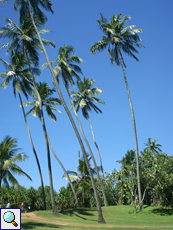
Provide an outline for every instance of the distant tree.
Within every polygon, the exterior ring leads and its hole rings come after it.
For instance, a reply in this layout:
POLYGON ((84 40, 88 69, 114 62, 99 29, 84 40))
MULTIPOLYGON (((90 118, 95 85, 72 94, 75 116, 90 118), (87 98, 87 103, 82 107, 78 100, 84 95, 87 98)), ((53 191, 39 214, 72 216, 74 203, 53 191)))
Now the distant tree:
POLYGON ((124 157, 120 160, 116 161, 122 164, 120 169, 118 173, 117 171, 117 178, 118 182, 117 185, 120 189, 120 200, 124 203, 126 204, 131 202, 131 204, 135 202, 134 201, 136 196, 136 184, 137 186, 136 179, 136 163, 135 154, 135 150, 128 150, 124 157))
POLYGON ((152 152, 156 157, 156 154, 162 151, 160 148, 161 147, 163 147, 161 145, 156 143, 158 140, 159 139, 155 139, 151 140, 151 138, 148 138, 148 142, 147 143, 143 143, 147 146, 144 150, 148 150, 152 151, 152 152))
MULTIPOLYGON (((69 176, 73 182, 74 185, 76 185, 78 194, 82 193, 82 206, 85 206, 88 198, 88 193, 91 193, 91 189, 93 193, 93 190, 91 186, 91 180, 87 167, 85 160, 82 154, 81 158, 80 155, 80 151, 79 153, 79 157, 77 170, 78 172, 68 170, 67 172, 69 176)), ((93 175, 97 175, 96 170, 95 168, 91 168, 93 175)), ((91 158, 92 159, 87 153, 88 161, 90 162, 91 158)), ((63 176, 67 181, 67 178, 65 174, 63 176)))
POLYGON ((153 203, 153 205, 164 205, 168 206, 170 205, 173 209, 173 157, 168 155, 168 154, 161 152, 159 152, 153 155, 152 151, 148 149, 142 152, 141 163, 142 168, 141 171, 142 180, 145 186, 144 197, 147 192, 148 192, 152 200, 152 202, 150 199, 150 204, 153 203))

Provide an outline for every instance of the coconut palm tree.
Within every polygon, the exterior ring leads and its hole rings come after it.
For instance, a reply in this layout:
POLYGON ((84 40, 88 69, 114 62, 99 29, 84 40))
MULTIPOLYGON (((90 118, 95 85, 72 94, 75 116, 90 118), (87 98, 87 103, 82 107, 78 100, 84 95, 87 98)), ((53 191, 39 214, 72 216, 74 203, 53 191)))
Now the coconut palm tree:
POLYGON ((72 93, 71 97, 74 97, 73 103, 76 108, 76 112, 78 112, 81 107, 82 113, 85 119, 89 120, 89 122, 93 138, 93 140, 97 150, 100 162, 100 165, 102 173, 102 177, 104 177, 104 175, 101 157, 99 149, 97 144, 95 138, 92 126, 91 121, 89 114, 89 110, 91 113, 92 109, 97 113, 102 113, 102 112, 93 102, 105 104, 106 103, 102 100, 93 96, 94 95, 100 95, 102 92, 102 90, 98 88, 98 86, 91 88, 94 84, 94 80, 92 79, 86 78, 84 77, 82 81, 77 81, 78 91, 78 92, 75 91, 70 89, 70 90, 73 94, 72 93))
MULTIPOLYGON (((51 97, 56 90, 54 89, 50 89, 49 85, 46 83, 42 83, 40 82, 36 84, 38 89, 38 91, 42 101, 42 107, 45 107, 48 115, 53 121, 55 121, 57 120, 56 116, 53 111, 54 110, 55 110, 61 113, 55 106, 56 105, 61 105, 61 101, 57 98, 51 97)), ((23 103, 23 106, 32 106, 32 108, 25 114, 27 115, 31 113, 32 111, 33 116, 38 116, 41 120, 40 109, 38 99, 36 92, 35 92, 33 88, 32 98, 33 96, 34 100, 35 101, 23 103)), ((66 175, 75 197, 77 206, 78 206, 78 200, 73 186, 67 172, 64 167, 62 163, 57 156, 49 140, 49 144, 52 151, 55 157, 59 163, 63 170, 66 175)))
MULTIPOLYGON (((81 156, 80 157, 80 152, 79 150, 78 157, 79 155, 77 170, 78 172, 73 171, 69 170, 67 172, 69 176, 72 181, 80 181, 89 179, 90 177, 88 169, 83 155, 81 156)), ((91 168, 93 175, 97 175, 95 168, 91 168)), ((89 162, 90 162, 92 158, 88 156, 90 155, 88 153, 87 156, 89 162)), ((65 180, 67 180, 66 174, 64 172, 63 177, 65 177, 65 180)), ((98 169, 100 168, 97 165, 98 169)))
MULTIPOLYGON (((141 201, 141 188, 140 181, 139 162, 138 143, 137 139, 136 124, 135 119, 134 112, 131 100, 130 93, 126 76, 125 66, 126 67, 122 53, 123 52, 129 55, 138 61, 138 57, 137 59, 136 54, 139 51, 135 48, 145 47, 143 45, 139 43, 141 40, 138 34, 138 33, 143 31, 140 28, 136 29, 134 25, 130 26, 124 27, 127 22, 131 18, 128 16, 124 16, 121 20, 121 14, 111 16, 111 19, 109 23, 106 18, 105 19, 101 13, 101 20, 97 20, 100 29, 103 31, 104 35, 101 41, 96 42, 90 49, 91 53, 94 54, 98 51, 101 51, 107 47, 108 47, 108 51, 111 61, 112 64, 116 63, 118 66, 121 65, 123 71, 126 88, 132 117, 133 125, 135 140, 136 151, 137 169, 138 194, 139 198, 139 204, 141 201)), ((141 207, 142 209, 142 204, 141 207)))
MULTIPOLYGON (((38 97, 40 109, 40 115, 44 133, 46 145, 48 161, 49 174, 50 186, 52 201, 52 207, 53 215, 58 216, 59 216, 56 206, 54 197, 53 186, 52 174, 51 170, 50 153, 48 139, 47 131, 46 129, 42 108, 42 104, 41 99, 36 86, 34 75, 30 61, 29 61, 31 56, 31 59, 34 52, 36 58, 35 59, 34 65, 37 65, 38 63, 37 51, 36 50, 37 48, 41 50, 43 49, 37 44, 38 40, 35 41, 35 30, 31 30, 34 28, 29 18, 25 20, 29 23, 31 23, 26 25, 28 26, 25 26, 25 21, 21 21, 21 28, 25 28, 26 29, 24 32, 15 34, 14 35, 16 41, 17 49, 22 49, 24 54, 25 59, 29 65, 29 69, 31 74, 33 86, 38 97), (22 33, 26 32, 25 33, 25 34, 22 33), (31 52, 29 51, 32 50, 31 52)), ((0 35, 2 36, 9 37, 11 38, 11 34, 12 32, 16 30, 18 31, 17 25, 11 21, 12 25, 10 26, 15 28, 11 31, 11 33, 6 33, 6 28, 8 28, 8 25, 0 31, 0 35), (4 32, 5 30, 5 34, 4 36, 4 32)), ((50 46, 55 47, 54 43, 50 41, 42 39, 42 42, 47 45, 52 45, 50 46)), ((36 21, 36 25, 34 22, 34 25, 41 27, 43 24, 39 21, 37 16, 33 16, 36 21)), ((10 46, 7 51, 9 51, 10 47, 13 47, 15 44, 13 40, 12 44, 10 43, 11 44, 6 43, 6 46, 10 46)), ((45 30, 41 30, 40 33, 38 30, 39 37, 41 33, 45 33, 45 30)))
MULTIPOLYGON (((72 46, 68 46, 64 45, 64 47, 60 47, 58 54, 58 59, 55 61, 51 62, 52 66, 54 64, 56 65, 54 69, 55 74, 57 78, 58 81, 61 74, 62 79, 69 97, 74 112, 77 119, 79 123, 80 129, 83 137, 86 143, 90 153, 96 169, 98 178, 102 191, 104 199, 105 206, 108 206, 103 184, 100 177, 99 173, 97 169, 97 165, 93 154, 91 148, 85 135, 83 130, 81 122, 77 114, 72 100, 69 91, 69 82, 74 88, 74 84, 73 77, 74 75, 79 81, 80 79, 78 73, 82 73, 82 71, 80 67, 73 63, 80 63, 84 60, 76 56, 74 56, 75 54, 75 50, 72 46)), ((41 68, 43 69, 44 68, 48 65, 48 63, 44 63, 41 68)))
MULTIPOLYGON (((69 46, 65 45, 64 46, 59 48, 58 53, 58 59, 55 61, 51 61, 50 63, 55 66, 54 70, 54 74, 55 73, 58 83, 61 75, 65 88, 66 86, 66 90, 68 93, 69 86, 69 82, 71 86, 74 87, 75 83, 73 79, 73 77, 76 77, 78 81, 80 78, 78 74, 82 74, 82 72, 81 68, 76 64, 84 62, 83 61, 83 59, 73 55, 75 55, 75 50, 73 46, 69 46)), ((42 65, 41 69, 43 69, 48 66, 48 63, 46 63, 42 65)))
MULTIPOLYGON (((79 133, 75 123, 71 114, 64 99, 60 88, 54 72, 52 67, 47 53, 45 48, 38 30, 33 18, 32 11, 33 10, 30 5, 30 2, 27 0, 25 0, 26 4, 26 6, 29 16, 37 34, 39 40, 45 56, 54 81, 56 87, 59 95, 60 97, 60 99, 67 114, 73 127, 75 133, 81 148, 89 171, 93 187, 97 205, 98 215, 98 223, 105 223, 105 221, 103 217, 101 207, 97 190, 95 182, 90 168, 86 153, 85 148, 79 133)), ((38 7, 38 4, 36 0, 35 3, 38 7)), ((7 0, 2 1, 5 2, 9 0, 7 0)))
MULTIPOLYGON (((46 211, 46 204, 45 199, 44 186, 41 169, 38 157, 33 143, 30 130, 27 121, 24 109, 22 103, 23 105, 22 98, 20 92, 21 90, 27 99, 28 97, 28 93, 30 94, 32 89, 31 86, 32 79, 31 78, 31 73, 30 75, 29 70, 26 66, 26 62, 25 60, 22 52, 16 52, 16 50, 12 50, 10 56, 10 63, 6 62, 4 59, 0 59, 3 63, 7 71, 3 72, 5 73, 0 73, 0 78, 4 78, 1 84, 1 87, 5 89, 12 80, 14 94, 16 97, 16 91, 18 94, 21 107, 22 105, 22 110, 29 137, 31 145, 37 164, 39 172, 41 182, 43 199, 44 208, 46 211)), ((33 72, 38 75, 40 72, 37 68, 33 68, 33 72)))
MULTIPOLYGON (((40 83, 36 83, 37 88, 41 98, 42 102, 42 107, 43 105, 46 109, 47 114, 49 115, 51 119, 55 121, 57 120, 56 116, 53 111, 55 110, 61 113, 55 106, 56 105, 61 105, 61 101, 57 98, 51 97, 55 91, 55 89, 51 89, 47 83, 43 83, 39 82, 40 83)), ((32 111, 33 116, 37 116, 41 119, 39 103, 38 102, 38 97, 34 89, 32 90, 32 94, 31 96, 33 97, 34 101, 30 102, 23 103, 23 106, 34 106, 25 114, 27 115, 31 113, 32 111)))
MULTIPOLYGON (((44 8, 44 10, 49 11, 52 13, 53 13, 52 6, 52 4, 50 0, 31 0, 29 1, 31 9, 31 10, 34 14, 38 16, 40 22, 41 20, 42 24, 43 22, 47 21, 47 18, 45 14, 40 10, 40 6, 44 8)), ((25 0, 15 0, 14 5, 14 9, 17 11, 19 11, 20 17, 20 21, 24 21, 26 17, 27 15, 28 17, 27 5, 27 1, 25 0)), ((2 0, 1 8, 4 4, 10 0, 2 0)))
POLYGON ((156 157, 156 153, 158 153, 162 151, 160 147, 162 147, 162 145, 155 143, 159 140, 157 139, 153 139, 151 142, 151 138, 148 138, 148 142, 147 143, 143 143, 147 146, 144 150, 144 151, 147 150, 153 151, 152 152, 156 157))
POLYGON ((32 181, 31 177, 25 172, 21 169, 22 168, 15 163, 25 161, 27 157, 26 154, 22 153, 19 153, 17 154, 18 151, 21 151, 21 148, 17 148, 17 141, 16 139, 11 137, 8 135, 9 136, 5 136, 3 140, 0 144, 0 190, 1 188, 2 182, 3 182, 5 186, 9 187, 11 183, 14 187, 15 185, 19 186, 19 184, 17 180, 14 175, 23 175, 25 176, 32 181))
MULTIPOLYGON (((67 173, 72 181, 74 181, 71 183, 78 185, 78 189, 80 187, 82 188, 83 198, 83 206, 85 202, 85 197, 86 191, 88 188, 88 182, 90 181, 90 177, 85 160, 83 154, 81 157, 80 154, 80 150, 78 156, 79 156, 78 163, 77 172, 69 170, 68 169, 67 173)), ((93 175, 97 175, 95 168, 91 168, 93 175)), ((89 163, 92 158, 88 156, 90 155, 88 153, 87 156, 89 163)), ((67 181, 67 177, 65 173, 64 172, 63 178, 64 176, 67 181)))
MULTIPOLYGON (((11 19, 7 18, 5 20, 7 24, 3 27, 0 27, 0 38, 9 38, 10 40, 2 45, 0 49, 7 47, 8 47, 6 53, 8 53, 15 48, 16 49, 20 51, 23 51, 25 59, 28 57, 29 61, 31 59, 33 60, 33 64, 37 66, 39 63, 39 57, 37 49, 41 50, 42 51, 37 35, 29 17, 26 17, 24 21, 22 21, 18 27, 11 19)), ((44 29, 42 29, 45 23, 41 24, 37 16, 34 16, 34 18, 36 25, 39 29, 39 33, 42 34, 49 32, 50 32, 50 30, 44 29)), ((42 39, 43 43, 50 46, 54 48, 55 46, 54 42, 50 41, 46 39, 42 39)))

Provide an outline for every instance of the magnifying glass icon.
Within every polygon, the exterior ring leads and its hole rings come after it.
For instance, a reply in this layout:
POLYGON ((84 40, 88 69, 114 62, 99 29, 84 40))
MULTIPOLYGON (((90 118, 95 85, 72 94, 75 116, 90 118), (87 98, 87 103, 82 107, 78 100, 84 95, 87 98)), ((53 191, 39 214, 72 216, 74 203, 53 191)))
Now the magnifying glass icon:
POLYGON ((12 211, 8 211, 4 213, 3 218, 6 223, 12 223, 16 228, 18 225, 15 221, 15 216, 13 212, 12 211))

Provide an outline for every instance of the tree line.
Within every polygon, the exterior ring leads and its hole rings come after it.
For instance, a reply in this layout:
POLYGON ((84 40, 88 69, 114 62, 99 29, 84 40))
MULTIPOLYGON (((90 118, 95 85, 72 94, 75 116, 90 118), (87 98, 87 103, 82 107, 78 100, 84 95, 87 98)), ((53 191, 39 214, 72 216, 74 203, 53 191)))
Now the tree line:
MULTIPOLYGON (((148 205, 173 207, 173 157, 161 151, 161 145, 156 143, 157 139, 152 140, 149 138, 147 143, 144 143, 146 146, 139 156, 139 161, 141 176, 142 200, 143 204, 148 205)), ((0 185, 0 202, 1 208, 11 207, 12 208, 21 208, 23 212, 39 210, 43 210, 46 203, 47 209, 52 209, 51 200, 50 186, 44 186, 45 197, 45 205, 44 203, 42 197, 42 188, 41 186, 36 189, 32 187, 28 189, 22 186, 20 186, 14 175, 16 174, 23 175, 31 179, 15 162, 18 161, 24 161, 27 156, 23 153, 15 154, 20 148, 11 148, 12 151, 3 151, 5 144, 7 150, 7 142, 11 144, 13 143, 13 147, 16 147, 16 143, 15 139, 10 139, 6 137, 3 142, 0 143, 1 162, 8 166, 4 167, 0 178, 0 182, 5 182, 2 186, 0 185), (11 182, 14 186, 9 186, 11 182)), ((104 172, 103 182, 107 199, 108 205, 116 205, 120 204, 129 205, 133 205, 135 214, 140 205, 137 194, 136 163, 135 150, 128 150, 124 157, 118 161, 121 165, 119 170, 114 169, 111 173, 104 172)), ((78 207, 97 207, 91 180, 84 157, 79 153, 79 157, 76 171, 67 170, 78 200, 78 207)), ((69 182, 66 187, 61 187, 58 193, 54 189, 55 204, 59 210, 77 208, 76 201, 69 182)), ((96 169, 90 166, 96 185, 100 201, 102 207, 104 204, 104 199, 97 175, 96 169)), ((91 163, 91 157, 87 154, 88 161, 91 163)), ((61 176, 68 180, 66 173, 61 176)), ((97 167, 101 174, 101 167, 97 166, 97 167)))

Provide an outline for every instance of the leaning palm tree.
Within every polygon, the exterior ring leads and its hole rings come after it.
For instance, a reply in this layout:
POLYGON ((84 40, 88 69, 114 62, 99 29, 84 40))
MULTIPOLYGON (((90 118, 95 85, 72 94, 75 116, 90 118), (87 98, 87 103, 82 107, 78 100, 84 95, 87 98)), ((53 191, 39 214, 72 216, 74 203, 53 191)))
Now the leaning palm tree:
MULTIPOLYGON (((139 200, 139 204, 141 201, 141 188, 140 181, 139 162, 138 145, 135 119, 134 112, 131 100, 130 93, 126 76, 125 66, 126 67, 122 53, 123 52, 129 55, 138 61, 138 58, 134 55, 139 52, 136 48, 144 47, 143 45, 139 43, 141 40, 138 34, 138 33, 143 31, 139 28, 137 29, 136 30, 134 25, 130 26, 124 27, 126 23, 131 18, 128 16, 124 16, 121 20, 121 14, 111 16, 111 19, 109 23, 106 18, 105 19, 101 13, 101 20, 97 20, 100 29, 103 31, 104 35, 101 41, 96 42, 90 49, 91 53, 95 55, 96 51, 101 51, 107 47, 108 47, 108 51, 111 61, 112 64, 116 63, 119 67, 120 64, 123 70, 124 78, 124 79, 126 86, 129 103, 131 111, 135 140, 136 151, 137 171, 138 192, 139 200)), ((140 207, 142 208, 142 203, 140 207)))
MULTIPOLYGON (((15 23, 10 20, 11 25, 9 29, 9 25, 9 24, 0 31, 0 37, 7 37, 11 38, 12 36, 13 30, 14 32, 14 37, 15 39, 8 42, 7 42, 5 46, 10 46, 9 47, 7 51, 8 52, 15 45, 17 45, 18 50, 22 49, 24 54, 25 59, 29 65, 29 69, 31 74, 33 86, 38 97, 40 109, 40 113, 42 125, 43 127, 46 145, 48 161, 49 174, 50 186, 50 190, 52 201, 52 207, 53 215, 58 216, 60 215, 57 211, 57 210, 54 197, 53 186, 52 174, 51 170, 50 153, 48 139, 47 131, 46 128, 42 109, 42 105, 41 98, 38 92, 35 81, 34 74, 32 70, 32 67, 30 62, 29 59, 33 57, 33 53, 35 57, 35 62, 32 64, 37 65, 38 61, 37 48, 41 50, 43 49, 39 46, 37 37, 35 36, 35 32, 36 32, 30 19, 26 17, 26 23, 25 21, 21 21, 21 28, 17 27, 15 23), (10 28, 13 28, 11 32, 10 28), (20 31, 23 29, 23 32, 20 31), (10 34, 8 31, 10 30, 10 34)), ((39 27, 44 26, 42 25, 44 24, 39 21, 38 16, 34 16, 33 21, 36 20, 36 24, 33 24, 38 26, 39 27)), ((53 42, 43 39, 42 39, 41 43, 55 47, 55 45, 53 42)), ((40 30, 40 32, 36 33, 36 34, 40 36, 40 33, 45 33, 45 30, 40 30)), ((4 47, 4 46, 0 47, 0 48, 4 47)))
MULTIPOLYGON (((58 59, 55 61, 51 62, 52 66, 54 64, 56 65, 54 69, 54 71, 58 81, 59 81, 60 76, 61 74, 62 79, 68 95, 71 102, 71 106, 79 123, 80 129, 83 137, 86 143, 90 153, 96 169, 99 182, 99 183, 101 187, 104 199, 105 206, 108 206, 103 184, 101 180, 95 159, 90 146, 86 137, 83 130, 81 122, 78 116, 74 105, 69 92, 69 82, 73 88, 74 86, 74 82, 73 77, 76 77, 78 80, 79 82, 80 78, 78 74, 79 73, 83 74, 81 68, 77 65, 74 63, 80 63, 84 60, 76 56, 74 56, 75 54, 75 49, 71 46, 64 45, 64 47, 60 47, 58 54, 58 59)), ((43 69, 44 68, 48 65, 48 63, 44 63, 41 68, 43 69)))
POLYGON ((157 139, 150 140, 152 139, 150 138, 148 138, 148 142, 147 143, 143 143, 147 146, 144 150, 144 151, 147 150, 153 151, 152 152, 156 157, 156 153, 158 153, 162 151, 160 147, 162 147, 162 145, 155 143, 159 140, 157 139))
MULTIPOLYGON (((6 62, 4 59, 0 59, 3 63, 6 69, 5 73, 0 73, 0 78, 4 78, 1 84, 1 87, 5 89, 9 84, 12 80, 14 96, 15 94, 15 97, 17 92, 19 97, 19 98, 22 109, 23 114, 29 137, 31 145, 37 164, 39 172, 41 182, 43 199, 44 209, 45 211, 46 209, 46 205, 45 198, 44 187, 41 169, 39 161, 33 142, 31 135, 31 134, 27 121, 24 109, 22 103, 23 105, 22 98, 20 92, 22 91, 26 98, 28 98, 28 94, 32 93, 31 92, 31 83, 32 79, 31 78, 31 73, 30 75, 29 70, 26 66, 26 62, 25 60, 22 52, 16 52, 16 50, 12 50, 10 54, 10 63, 6 62)), ((37 68, 33 68, 33 72, 38 75, 39 74, 39 70, 37 68)))
MULTIPOLYGON (((103 217, 100 203, 98 193, 94 179, 90 168, 86 153, 85 148, 79 133, 75 123, 71 114, 64 99, 60 88, 54 72, 52 67, 47 53, 45 48, 38 30, 36 25, 34 21, 34 16, 33 18, 32 12, 34 12, 35 7, 33 7, 31 6, 29 1, 27 0, 25 0, 26 4, 26 8, 28 12, 30 18, 38 37, 40 43, 43 50, 45 56, 54 81, 56 87, 59 95, 60 97, 60 99, 67 114, 73 127, 75 133, 83 153, 91 179, 93 187, 96 200, 97 207, 98 213, 98 223, 105 223, 105 221, 103 217)), ((38 7, 38 2, 39 0, 33 2, 36 4, 34 5, 38 7)), ((3 3, 7 1, 9 0, 4 0, 3 3)), ((43 2, 45 2, 44 0, 43 2)))
POLYGON ((84 77, 82 81, 77 81, 78 91, 78 92, 75 91, 70 89, 70 91, 74 94, 71 94, 71 97, 74 97, 73 101, 74 105, 76 108, 76 112, 78 112, 81 107, 82 113, 85 119, 89 120, 89 122, 93 138, 94 143, 96 147, 98 153, 100 164, 101 169, 102 173, 102 177, 104 177, 104 175, 101 157, 100 153, 99 148, 96 142, 92 126, 91 121, 89 114, 92 110, 92 109, 97 113, 102 113, 102 112, 93 102, 105 104, 105 102, 104 101, 100 99, 95 97, 94 95, 98 95, 102 94, 102 90, 98 88, 98 86, 91 88, 94 84, 94 80, 92 79, 86 78, 84 77))
POLYGON ((23 175, 25 176, 32 181, 31 177, 19 167, 16 163, 16 162, 20 162, 25 161, 27 157, 26 154, 22 153, 19 153, 17 154, 18 151, 21 151, 21 148, 18 148, 17 145, 17 141, 16 139, 9 136, 5 136, 3 140, 0 144, 0 190, 1 188, 2 182, 3 182, 5 186, 9 187, 11 183, 14 186, 19 186, 19 184, 14 174, 19 175, 23 175))
MULTIPOLYGON (((51 97, 55 91, 55 89, 51 89, 47 83, 43 83, 39 82, 37 85, 38 91, 42 101, 42 106, 46 108, 46 111, 49 117, 54 121, 58 120, 57 119, 56 116, 53 111, 56 111, 61 112, 54 106, 57 105, 61 105, 61 101, 57 98, 51 97)), ((34 101, 30 102, 23 103, 23 106, 32 106, 32 108, 25 114, 27 115, 31 113, 32 111, 33 116, 37 116, 41 119, 40 113, 40 109, 37 95, 33 89, 32 96, 34 99, 34 101)), ((62 168, 65 174, 66 175, 72 190, 76 201, 77 206, 78 208, 78 201, 74 188, 68 175, 68 174, 59 158, 57 156, 50 142, 49 138, 48 137, 50 147, 55 157, 62 168)))

